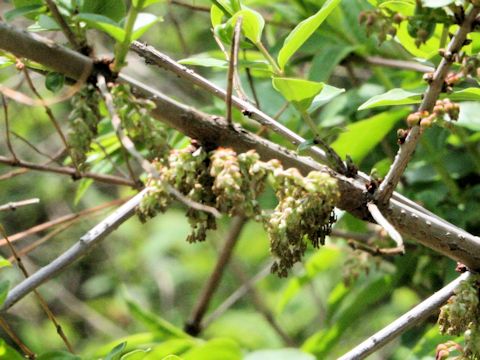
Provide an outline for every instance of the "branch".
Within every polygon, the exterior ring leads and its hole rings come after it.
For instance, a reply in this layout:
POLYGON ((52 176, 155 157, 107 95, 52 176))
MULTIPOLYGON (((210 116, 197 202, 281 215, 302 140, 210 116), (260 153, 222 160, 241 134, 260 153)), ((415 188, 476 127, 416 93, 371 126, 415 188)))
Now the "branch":
POLYGON ((426 73, 435 71, 435 68, 425 65, 419 63, 414 61, 399 60, 393 59, 384 58, 376 56, 370 56, 363 59, 369 64, 399 69, 410 70, 426 73))
POLYGON ((20 207, 26 206, 39 203, 41 199, 36 198, 32 198, 32 199, 23 200, 15 202, 10 202, 6 204, 0 206, 0 212, 11 210, 9 211, 14 211, 20 207))
POLYGON ((80 240, 58 257, 47 265, 43 267, 9 291, 8 295, 0 310, 0 312, 4 312, 29 293, 45 282, 54 277, 77 260, 88 253, 92 248, 100 242, 134 214, 134 210, 148 190, 148 187, 128 201, 114 212, 80 238, 80 240))
MULTIPOLYGON (((360 174, 360 178, 346 178, 319 164, 310 158, 301 156, 280 146, 246 131, 238 125, 228 126, 225 120, 216 116, 211 116, 176 101, 156 90, 147 86, 121 73, 120 80, 129 83, 136 93, 152 100, 157 105, 151 114, 158 119, 206 145, 230 147, 239 153, 253 149, 257 151, 264 160, 276 158, 286 167, 297 167, 304 175, 313 170, 327 172, 337 180, 341 196, 337 206, 364 220, 371 220, 366 205, 366 200, 364 195, 366 175, 360 174)), ((472 270, 480 269, 480 239, 451 224, 399 194, 394 194, 386 209, 381 209, 389 222, 403 235, 414 239, 419 243, 464 264, 472 270)), ((44 50, 42 54, 31 54, 41 63, 51 63, 52 54, 62 59, 62 64, 67 63, 71 66, 69 72, 81 76, 83 70, 92 60, 83 56, 84 63, 78 63, 78 54, 71 55, 71 50, 55 47, 50 55, 41 45, 31 45, 44 50), (74 57, 70 62, 70 56, 74 57)), ((305 140, 251 105, 232 96, 233 105, 252 113, 252 117, 259 119, 270 128, 276 130, 286 138, 296 141, 297 145, 305 140)), ((20 56, 27 56, 32 52, 22 43, 27 36, 26 44, 42 40, 34 40, 27 34, 0 23, 0 49, 11 43, 18 43, 17 51, 25 51, 20 56)), ((193 79, 191 81, 203 88, 205 80, 191 70, 177 64, 172 60, 162 54, 166 66, 181 70, 177 75, 193 79)), ((225 98, 225 92, 215 86, 212 90, 220 97, 225 98)), ((325 155, 319 148, 312 148, 311 152, 316 152, 318 158, 325 155)), ((63 64, 55 71, 62 72, 63 64)))
MULTIPOLYGON (((75 213, 62 216, 53 220, 34 226, 24 231, 15 234, 9 237, 10 242, 14 242, 22 239, 28 236, 48 229, 55 226, 62 224, 69 223, 77 219, 79 219, 102 210, 122 203, 126 201, 125 199, 117 199, 112 201, 75 213)), ((0 247, 7 244, 6 239, 0 239, 0 247)))
POLYGON ((80 50, 81 46, 78 42, 74 34, 59 11, 57 7, 53 1, 51 0, 45 0, 50 11, 52 15, 62 30, 62 31, 70 43, 76 50, 80 50))
POLYGON ((185 331, 189 334, 195 336, 201 332, 202 328, 202 321, 212 298, 219 285, 224 272, 233 252, 235 246, 238 240, 246 220, 245 216, 238 216, 233 219, 231 227, 226 237, 225 242, 219 256, 211 275, 208 280, 203 289, 200 297, 189 319, 185 325, 185 331))
POLYGON ((338 359, 341 360, 358 360, 363 359, 385 345, 392 340, 410 328, 419 323, 434 312, 448 300, 454 293, 454 291, 462 281, 466 281, 472 273, 466 272, 437 292, 381 330, 338 359))
MULTIPOLYGON (((467 36, 471 30, 476 17, 480 11, 480 8, 474 7, 465 18, 463 22, 450 42, 440 63, 433 75, 433 79, 425 93, 421 104, 418 110, 420 112, 426 111, 431 112, 442 90, 451 65, 454 61, 454 54, 458 53, 463 46, 467 36)), ((380 204, 386 204, 392 195, 411 158, 419 140, 421 135, 421 127, 417 125, 411 128, 405 141, 401 146, 389 171, 385 178, 380 185, 375 195, 375 200, 380 204)))
POLYGON ((0 156, 0 164, 5 164, 14 167, 18 167, 30 169, 39 171, 44 172, 48 172, 69 175, 75 180, 82 178, 89 178, 99 182, 110 184, 131 186, 132 188, 137 186, 134 181, 127 179, 110 175, 107 175, 89 172, 77 172, 76 168, 70 167, 63 167, 47 165, 44 165, 32 163, 18 159, 14 159, 8 158, 4 156, 0 156))

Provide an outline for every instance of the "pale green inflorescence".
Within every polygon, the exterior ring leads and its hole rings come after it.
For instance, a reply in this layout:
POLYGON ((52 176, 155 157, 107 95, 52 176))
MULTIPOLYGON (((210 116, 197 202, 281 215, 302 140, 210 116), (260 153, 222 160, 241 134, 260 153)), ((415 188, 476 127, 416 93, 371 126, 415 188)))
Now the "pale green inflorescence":
MULTIPOLYGON (((152 189, 139 208, 139 213, 142 220, 155 215, 159 211, 165 211, 173 198, 167 190, 170 185, 195 202, 217 208, 220 212, 230 215, 244 215, 257 221, 262 221, 268 232, 271 242, 271 252, 275 259, 271 270, 281 276, 286 276, 290 268, 301 259, 306 249, 308 240, 315 248, 324 243, 325 237, 329 232, 334 221, 333 210, 339 196, 336 180, 325 173, 314 171, 304 177, 294 168, 284 170, 279 161, 273 160, 266 162, 261 161, 259 156, 254 150, 238 155, 231 149, 220 148, 207 154, 202 148, 191 147, 181 150, 172 150, 166 162, 157 162, 158 179, 152 176, 148 184, 152 189), (269 181, 274 190, 278 200, 278 205, 270 215, 260 208, 258 199, 269 181)), ((215 228, 215 218, 209 213, 189 208, 187 215, 192 226, 192 233, 189 237, 188 241, 201 241, 205 239, 207 230, 215 228)))
POLYGON ((90 150, 91 143, 97 134, 97 127, 100 117, 98 106, 100 97, 93 85, 87 85, 71 98, 72 110, 69 115, 70 130, 68 136, 68 141, 70 148, 70 154, 75 165, 82 171, 85 167, 85 162, 87 158, 87 154, 90 150))
POLYGON ((480 279, 477 274, 466 281, 463 281, 455 291, 455 293, 441 309, 438 321, 442 333, 450 335, 464 335, 465 344, 463 350, 463 354, 466 359, 476 359, 480 358, 480 307, 478 283, 480 279))

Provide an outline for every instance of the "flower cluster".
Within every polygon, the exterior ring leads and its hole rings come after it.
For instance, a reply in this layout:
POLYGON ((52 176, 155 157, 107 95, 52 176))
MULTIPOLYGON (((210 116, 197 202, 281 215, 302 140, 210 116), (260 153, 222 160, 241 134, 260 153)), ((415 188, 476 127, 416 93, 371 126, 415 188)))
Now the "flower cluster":
MULTIPOLYGON (((284 170, 278 160, 260 161, 259 156, 254 150, 237 155, 232 149, 223 148, 207 153, 200 147, 191 146, 181 150, 172 150, 167 160, 155 162, 158 174, 151 176, 148 185, 152 189, 139 206, 138 213, 143 221, 159 212, 165 211, 175 196, 168 190, 173 188, 189 199, 199 204, 217 208, 220 212, 230 215, 243 215, 264 223, 271 241, 271 251, 276 260, 271 270, 281 276, 286 276, 293 264, 301 259, 309 240, 315 248, 324 243, 334 221, 333 208, 339 197, 336 181, 327 174, 314 171, 304 177, 294 168, 284 170), (268 181, 277 195, 278 204, 271 214, 261 210, 258 200, 268 181)), ((201 241, 205 239, 207 230, 216 228, 215 218, 209 213, 191 208, 186 212, 193 230, 187 241, 201 241)))
POLYGON ((387 35, 395 36, 397 31, 396 27, 392 24, 397 24, 401 23, 405 19, 402 15, 398 13, 386 14, 380 10, 376 9, 377 10, 367 10, 360 12, 358 20, 360 24, 365 24, 368 37, 373 33, 377 34, 379 42, 382 43, 387 39, 387 35))
POLYGON ((455 291, 455 293, 441 309, 438 321, 442 333, 450 335, 459 335, 464 334, 465 345, 463 349, 464 355, 480 357, 480 307, 478 283, 479 278, 473 275, 469 280, 463 281, 455 291))
POLYGON ((100 117, 98 106, 100 97, 93 85, 88 85, 74 95, 71 100, 73 110, 70 112, 69 117, 70 128, 68 136, 68 141, 70 148, 70 153, 73 163, 82 171, 85 167, 86 155, 90 149, 91 143, 97 134, 97 127, 100 117))
POLYGON ((289 269, 302 258, 307 246, 306 240, 310 241, 315 248, 324 243, 325 236, 329 234, 334 221, 333 208, 339 197, 336 181, 327 174, 315 171, 309 173, 307 177, 303 177, 296 168, 284 170, 280 167, 274 170, 272 181, 279 202, 270 217, 265 223, 270 237, 271 245, 271 251, 276 259, 271 270, 281 276, 287 276, 289 269))
POLYGON ((418 125, 423 129, 431 127, 433 123, 438 122, 444 119, 445 115, 448 115, 450 121, 454 121, 458 120, 460 109, 458 104, 452 102, 448 99, 441 100, 437 100, 432 112, 424 111, 418 111, 409 115, 406 120, 408 126, 411 127, 418 125))
POLYGON ((157 158, 161 158, 168 153, 167 134, 165 128, 162 123, 151 117, 150 112, 155 108, 155 104, 151 100, 137 98, 132 94, 129 85, 123 84, 117 84, 111 91, 113 96, 116 109, 121 120, 123 129, 125 130, 128 136, 134 143, 142 146, 147 152, 146 158, 150 160, 157 158))

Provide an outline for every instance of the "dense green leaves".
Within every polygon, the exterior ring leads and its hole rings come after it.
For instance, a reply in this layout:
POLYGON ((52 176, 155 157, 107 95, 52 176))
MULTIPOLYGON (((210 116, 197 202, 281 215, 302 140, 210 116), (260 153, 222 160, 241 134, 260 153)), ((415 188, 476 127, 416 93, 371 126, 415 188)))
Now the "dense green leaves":
POLYGON ((323 22, 327 17, 335 8, 340 2, 340 0, 327 0, 319 11, 314 15, 304 20, 295 27, 285 40, 283 45, 279 52, 277 61, 281 69, 283 70, 286 64, 295 53, 308 39, 323 22))
POLYGON ((88 13, 101 15, 109 18, 117 22, 123 19, 126 15, 126 7, 124 1, 112 0, 104 0, 100 1, 94 0, 83 0, 80 9, 80 13, 88 13))

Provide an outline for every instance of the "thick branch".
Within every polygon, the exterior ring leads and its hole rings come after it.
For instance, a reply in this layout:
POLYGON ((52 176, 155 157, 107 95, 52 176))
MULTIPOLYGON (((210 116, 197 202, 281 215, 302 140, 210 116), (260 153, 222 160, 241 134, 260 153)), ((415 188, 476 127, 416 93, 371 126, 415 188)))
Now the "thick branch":
MULTIPOLYGON (((445 79, 454 60, 454 55, 460 51, 464 44, 466 37, 471 30, 476 17, 480 11, 478 7, 474 7, 467 16, 448 46, 444 56, 433 75, 433 79, 425 93, 421 104, 418 111, 426 111, 431 112, 444 86, 445 79)), ((405 141, 401 146, 389 171, 379 188, 375 196, 378 203, 383 204, 387 203, 392 195, 414 152, 421 135, 421 128, 417 125, 410 129, 409 133, 405 141)))

